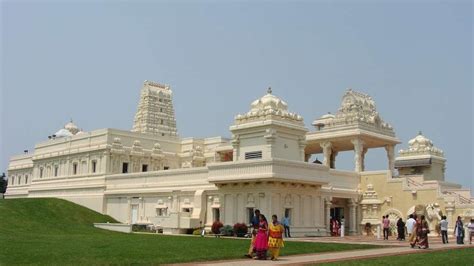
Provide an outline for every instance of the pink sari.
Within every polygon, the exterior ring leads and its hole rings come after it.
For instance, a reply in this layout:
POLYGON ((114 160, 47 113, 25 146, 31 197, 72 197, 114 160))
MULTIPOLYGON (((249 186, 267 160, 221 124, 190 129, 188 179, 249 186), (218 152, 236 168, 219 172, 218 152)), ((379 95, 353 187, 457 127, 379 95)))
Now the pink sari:
POLYGON ((258 259, 266 259, 266 253, 268 249, 268 236, 267 231, 268 233, 268 224, 264 221, 260 221, 259 224, 258 233, 257 233, 254 247, 256 251, 258 259))

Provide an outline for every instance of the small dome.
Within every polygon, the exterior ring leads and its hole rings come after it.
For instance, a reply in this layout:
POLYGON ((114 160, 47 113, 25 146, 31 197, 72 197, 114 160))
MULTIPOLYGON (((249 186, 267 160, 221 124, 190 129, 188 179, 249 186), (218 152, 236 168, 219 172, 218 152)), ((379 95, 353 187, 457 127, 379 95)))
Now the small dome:
POLYGON ((79 128, 73 123, 72 118, 71 121, 64 126, 64 128, 71 132, 74 135, 78 133, 79 132, 79 128))
POLYGON ((265 110, 284 110, 284 111, 288 110, 288 104, 276 96, 272 94, 272 92, 271 88, 269 88, 266 95, 265 95, 259 99, 255 100, 251 105, 251 109, 252 111, 265 110))
POLYGON ((63 129, 58 130, 55 134, 54 134, 56 138, 69 137, 73 136, 73 134, 68 130, 63 128, 63 129))
POLYGON ((409 141, 408 143, 410 147, 410 148, 414 148, 418 149, 420 147, 432 147, 433 145, 432 141, 424 136, 422 135, 421 131, 420 131, 417 136, 409 141))
POLYGON ((334 119, 335 117, 335 115, 334 115, 329 112, 330 113, 324 114, 326 115, 321 116, 320 120, 325 119, 334 119))

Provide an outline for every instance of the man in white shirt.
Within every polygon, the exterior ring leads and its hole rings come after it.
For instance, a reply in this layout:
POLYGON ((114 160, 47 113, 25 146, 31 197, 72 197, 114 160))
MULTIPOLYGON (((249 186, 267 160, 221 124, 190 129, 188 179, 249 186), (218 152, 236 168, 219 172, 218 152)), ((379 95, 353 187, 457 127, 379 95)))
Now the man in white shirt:
POLYGON ((442 238, 443 244, 447 244, 448 242, 448 237, 447 233, 448 227, 448 223, 446 219, 446 215, 445 217, 443 214, 442 219, 440 222, 440 227, 442 238))
POLYGON ((468 225, 469 239, 471 245, 472 243, 472 239, 474 235, 474 219, 471 219, 468 225))
POLYGON ((409 218, 406 223, 407 230, 409 237, 408 239, 410 243, 412 243, 416 235, 415 232, 413 232, 416 222, 416 220, 414 218, 413 214, 411 214, 410 213, 409 218))

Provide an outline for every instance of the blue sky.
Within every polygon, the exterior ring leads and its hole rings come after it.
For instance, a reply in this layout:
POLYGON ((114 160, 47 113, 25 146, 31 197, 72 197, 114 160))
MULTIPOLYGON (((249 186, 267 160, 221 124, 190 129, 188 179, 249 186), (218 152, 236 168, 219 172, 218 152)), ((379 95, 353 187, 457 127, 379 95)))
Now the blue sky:
MULTIPOLYGON (((270 85, 274 93, 288 102, 290 110, 303 116, 308 127, 314 119, 329 111, 336 112, 344 91, 348 87, 370 94, 376 101, 378 110, 384 120, 392 124, 402 142, 396 149, 406 148, 408 141, 420 130, 445 152, 447 159, 446 179, 474 189, 473 172, 473 151, 472 6, 471 1, 286 1, 179 2, 163 1, 135 2, 89 1, 84 2, 2 1, 1 6, 1 148, 0 171, 6 171, 9 157, 32 147, 60 128, 71 118, 86 131, 107 127, 123 129, 131 129, 142 82, 148 80, 169 84, 173 90, 179 134, 184 137, 230 136, 228 129, 235 115, 248 111, 250 102, 264 94, 270 85)), ((382 150, 369 150, 366 161, 368 170, 386 169, 386 156, 382 150)), ((352 169, 352 154, 344 153, 338 157, 338 167, 352 169)))

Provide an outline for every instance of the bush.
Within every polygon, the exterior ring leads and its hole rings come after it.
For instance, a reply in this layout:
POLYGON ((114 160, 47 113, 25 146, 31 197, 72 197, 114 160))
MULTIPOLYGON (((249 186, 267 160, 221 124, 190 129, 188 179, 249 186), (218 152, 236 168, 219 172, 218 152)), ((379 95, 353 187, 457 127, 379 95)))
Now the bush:
POLYGON ((233 225, 233 230, 236 235, 236 236, 241 237, 245 236, 248 232, 248 228, 246 224, 242 223, 237 223, 233 225))
POLYGON ((192 234, 195 235, 201 235, 201 232, 202 230, 198 228, 199 229, 195 229, 192 234))
POLYGON ((229 225, 226 225, 221 228, 220 229, 220 233, 225 236, 233 236, 234 232, 233 231, 233 227, 229 225))
POLYGON ((220 230, 223 226, 223 224, 219 221, 215 221, 212 225, 211 229, 212 233, 216 234, 220 234, 220 230))

